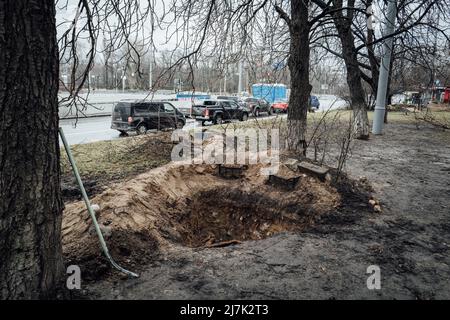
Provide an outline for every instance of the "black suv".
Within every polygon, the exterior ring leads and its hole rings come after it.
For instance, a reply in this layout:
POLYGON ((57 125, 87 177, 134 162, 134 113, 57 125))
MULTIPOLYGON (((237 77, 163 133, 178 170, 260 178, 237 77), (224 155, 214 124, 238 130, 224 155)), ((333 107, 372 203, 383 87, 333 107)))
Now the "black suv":
POLYGON ((217 100, 233 101, 237 103, 240 107, 245 108, 247 107, 246 103, 240 98, 236 96, 217 96, 217 100))
POLYGON ((123 134, 125 134, 130 131, 135 131, 139 134, 145 134, 147 130, 156 129, 158 130, 166 128, 182 128, 186 122, 184 115, 171 104, 167 102, 119 102, 114 108, 112 116, 112 121, 111 128, 117 130, 123 134))
POLYGON ((195 105, 192 109, 192 117, 203 124, 207 121, 211 121, 215 124, 220 124, 225 121, 229 121, 235 119, 242 121, 246 121, 248 118, 249 112, 248 108, 240 106, 239 104, 234 101, 230 100, 205 100, 202 105, 195 105))
POLYGON ((266 101, 267 100, 250 97, 244 100, 247 105, 247 106, 255 117, 259 117, 261 112, 265 112, 269 114, 270 115, 272 114, 272 110, 271 105, 266 101))

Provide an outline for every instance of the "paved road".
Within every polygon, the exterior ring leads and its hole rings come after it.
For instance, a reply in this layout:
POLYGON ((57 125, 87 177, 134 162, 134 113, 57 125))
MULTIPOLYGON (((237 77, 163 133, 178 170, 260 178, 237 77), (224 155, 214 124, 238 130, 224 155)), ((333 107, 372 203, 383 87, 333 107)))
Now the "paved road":
MULTIPOLYGON (((110 128, 111 122, 111 117, 109 116, 103 117, 81 118, 77 121, 68 119, 60 120, 60 126, 62 127, 67 140, 70 145, 78 144, 82 144, 99 141, 111 140, 120 138, 119 136, 119 132, 110 128)), ((184 129, 187 130, 200 126, 200 123, 188 118, 184 129)), ((252 122, 252 119, 248 120, 252 122)))
MULTIPOLYGON (((67 119, 61 120, 60 124, 63 129, 67 139, 70 145, 75 144, 83 144, 97 141, 110 140, 119 138, 119 132, 115 130, 110 129, 111 120, 111 116, 102 116, 102 117, 80 118, 77 123, 75 120, 67 119)), ((319 97, 321 105, 320 107, 320 111, 325 111, 329 108, 334 109, 345 106, 345 101, 337 99, 335 96, 328 96, 324 95, 319 97)), ((200 124, 191 119, 188 119, 185 129, 192 129, 200 124)))
POLYGON ((110 140, 114 139, 119 138, 119 132, 115 130, 110 129, 111 121, 111 116, 105 117, 82 118, 77 121, 75 120, 60 120, 60 127, 62 127, 67 140, 70 145, 77 144, 81 144, 105 140, 110 140))

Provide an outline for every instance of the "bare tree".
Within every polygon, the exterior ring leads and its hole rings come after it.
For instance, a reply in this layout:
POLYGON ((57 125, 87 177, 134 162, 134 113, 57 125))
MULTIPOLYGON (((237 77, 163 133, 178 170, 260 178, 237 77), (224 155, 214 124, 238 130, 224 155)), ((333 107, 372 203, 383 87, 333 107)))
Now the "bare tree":
POLYGON ((364 1, 352 0, 345 2, 341 0, 332 0, 328 1, 318 0, 311 1, 323 11, 319 16, 322 21, 318 38, 322 41, 318 44, 330 53, 344 60, 347 72, 347 80, 355 122, 355 129, 357 138, 366 140, 369 136, 369 126, 367 112, 366 94, 363 83, 367 83, 372 90, 372 96, 376 95, 378 82, 380 46, 388 37, 401 36, 419 28, 440 28, 424 21, 435 8, 440 11, 444 11, 448 6, 448 0, 398 1, 398 9, 397 28, 393 34, 383 34, 377 38, 373 29, 368 29, 367 21, 371 15, 370 8, 376 4, 372 0, 364 1))
POLYGON ((310 40, 309 36, 311 28, 316 20, 309 21, 310 1, 278 1, 260 0, 223 2, 202 0, 186 1, 175 1, 166 16, 175 30, 182 33, 178 46, 184 50, 184 55, 174 63, 174 67, 186 62, 192 71, 196 63, 206 56, 215 56, 221 69, 225 71, 228 65, 252 56, 254 47, 257 41, 265 47, 269 47, 269 51, 273 58, 278 60, 287 59, 290 73, 291 85, 291 92, 289 104, 287 132, 287 149, 299 154, 305 154, 306 142, 305 135, 307 127, 307 114, 311 89, 309 78, 310 40), (280 35, 277 39, 273 34, 280 35))

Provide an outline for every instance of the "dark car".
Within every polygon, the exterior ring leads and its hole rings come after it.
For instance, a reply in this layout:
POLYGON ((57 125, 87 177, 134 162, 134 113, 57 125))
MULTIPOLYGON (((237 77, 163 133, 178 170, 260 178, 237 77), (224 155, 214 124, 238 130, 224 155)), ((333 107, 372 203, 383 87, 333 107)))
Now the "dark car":
POLYGON ((310 96, 310 111, 314 112, 315 110, 319 110, 320 104, 319 100, 317 96, 312 96, 314 95, 310 96))
POLYGON ((206 121, 211 121, 215 124, 220 124, 226 121, 237 119, 241 121, 245 121, 248 119, 249 111, 247 107, 243 107, 234 101, 228 100, 205 100, 202 105, 197 105, 193 106, 192 111, 192 117, 198 121, 202 122, 202 126, 206 121))
POLYGON ((239 97, 235 96, 217 96, 217 100, 225 100, 238 102, 239 101, 239 97))
POLYGON ((224 100, 233 101, 235 102, 239 105, 244 108, 248 107, 246 103, 240 97, 236 96, 217 96, 217 100, 224 100))
POLYGON ((131 131, 135 131, 139 134, 145 134, 147 130, 156 129, 158 130, 166 128, 182 128, 186 122, 184 115, 171 104, 167 102, 119 102, 114 108, 112 116, 112 121, 111 128, 117 130, 123 134, 131 131))
POLYGON ((259 117, 261 112, 265 112, 269 114, 270 115, 272 114, 272 110, 271 105, 266 101, 267 100, 250 97, 251 98, 246 98, 244 101, 251 112, 255 117, 259 117))
MULTIPOLYGON (((287 113, 288 111, 288 102, 286 101, 277 101, 272 104, 272 112, 280 112, 287 113)), ((310 112, 314 112, 317 110, 319 110, 320 104, 319 100, 317 96, 310 96, 309 102, 309 106, 308 111, 310 112)))

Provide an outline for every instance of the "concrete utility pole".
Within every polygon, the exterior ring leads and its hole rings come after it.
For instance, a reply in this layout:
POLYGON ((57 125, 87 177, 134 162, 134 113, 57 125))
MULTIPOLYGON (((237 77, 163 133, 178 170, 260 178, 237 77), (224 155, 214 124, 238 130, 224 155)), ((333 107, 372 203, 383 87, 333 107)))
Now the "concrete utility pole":
MULTIPOLYGON (((387 89, 390 67, 393 43, 393 37, 389 37, 385 42, 383 50, 384 54, 380 67, 380 72, 378 85, 377 92, 377 97, 374 116, 372 132, 373 134, 378 135, 382 134, 383 130, 386 101, 387 89)), ((396 0, 388 0, 387 16, 387 20, 385 23, 385 36, 393 33, 395 28, 395 20, 397 12, 397 5, 396 0)))

